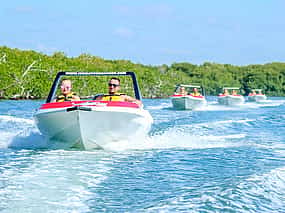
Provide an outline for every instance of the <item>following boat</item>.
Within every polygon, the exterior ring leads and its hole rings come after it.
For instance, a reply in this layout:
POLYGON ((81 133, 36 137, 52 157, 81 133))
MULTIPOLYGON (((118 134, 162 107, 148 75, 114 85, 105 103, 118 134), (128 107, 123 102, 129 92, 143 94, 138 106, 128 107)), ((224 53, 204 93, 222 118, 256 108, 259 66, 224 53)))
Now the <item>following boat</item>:
POLYGON ((199 85, 192 85, 180 84, 176 86, 176 87, 173 95, 170 97, 172 102, 173 108, 181 110, 195 110, 203 107, 206 106, 207 102, 205 98, 204 91, 203 87, 199 85))
POLYGON ((136 103, 124 101, 115 101, 97 100, 98 95, 92 96, 88 99, 75 101, 71 101, 55 102, 57 89, 62 78, 95 77, 107 76, 108 78, 122 76, 131 77, 135 98, 140 101, 142 100, 136 77, 133 72, 59 72, 54 81, 46 102, 38 109, 35 115, 35 119, 38 127, 41 133, 48 138, 48 148, 65 149, 75 148, 84 150, 103 149, 109 146, 113 146, 115 142, 123 141, 127 141, 146 136, 151 127, 153 120, 149 112, 143 108, 143 106, 136 103))
POLYGON ((223 87, 223 93, 218 95, 218 103, 224 105, 234 106, 243 104, 244 102, 245 101, 243 96, 237 93, 240 89, 241 88, 233 87, 223 87))
POLYGON ((267 99, 266 95, 262 93, 262 89, 254 89, 250 92, 252 93, 249 93, 248 98, 247 100, 251 102, 262 102, 266 100, 267 99))

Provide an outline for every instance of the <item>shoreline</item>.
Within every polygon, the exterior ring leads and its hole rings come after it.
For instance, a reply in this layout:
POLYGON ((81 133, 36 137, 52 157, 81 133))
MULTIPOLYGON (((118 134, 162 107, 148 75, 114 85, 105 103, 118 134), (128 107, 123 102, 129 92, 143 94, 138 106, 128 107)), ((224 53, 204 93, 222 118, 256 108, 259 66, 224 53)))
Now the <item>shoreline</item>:
MULTIPOLYGON (((47 98, 48 97, 43 98, 35 97, 0 97, 0 100, 14 100, 18 101, 23 100, 46 100, 47 98)), ((168 96, 164 97, 144 97, 141 99, 166 99, 170 97, 171 96, 168 96)), ((92 98, 93 97, 80 97, 81 100, 84 100, 92 98)), ((268 97, 285 97, 285 96, 271 96, 265 95, 268 97)), ((213 96, 211 97, 219 96, 217 95, 208 95, 205 97, 209 96, 213 96)), ((247 97, 249 96, 245 96, 244 95, 242 96, 247 97)))

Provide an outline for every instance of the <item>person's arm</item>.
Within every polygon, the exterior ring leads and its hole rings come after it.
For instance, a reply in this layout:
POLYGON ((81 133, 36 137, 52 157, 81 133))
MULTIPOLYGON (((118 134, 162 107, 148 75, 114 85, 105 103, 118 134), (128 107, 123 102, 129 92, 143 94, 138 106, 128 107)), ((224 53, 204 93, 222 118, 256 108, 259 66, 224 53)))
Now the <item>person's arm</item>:
POLYGON ((124 101, 131 102, 138 104, 140 106, 142 106, 142 102, 141 101, 129 96, 125 95, 122 96, 124 101))
POLYGON ((103 100, 104 94, 96 94, 93 99, 94 100, 100 101, 103 100))
POLYGON ((73 95, 72 97, 72 101, 80 101, 80 97, 76 95, 73 95))

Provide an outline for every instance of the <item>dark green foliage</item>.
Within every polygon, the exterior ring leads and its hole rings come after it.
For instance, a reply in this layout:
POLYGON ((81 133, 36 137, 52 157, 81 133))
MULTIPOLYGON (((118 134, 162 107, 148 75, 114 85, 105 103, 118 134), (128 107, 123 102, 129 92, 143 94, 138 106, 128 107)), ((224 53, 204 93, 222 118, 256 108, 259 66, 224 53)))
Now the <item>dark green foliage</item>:
MULTIPOLYGON (((184 83, 182 84, 198 83, 204 86, 207 95, 216 95, 220 92, 220 88, 224 86, 237 86, 242 88, 245 94, 249 93, 250 89, 255 88, 262 88, 267 95, 283 96, 285 92, 285 63, 273 63, 262 65, 236 66, 225 64, 219 64, 207 62, 201 65, 195 65, 188 63, 175 63, 170 66, 165 65, 157 66, 147 66, 140 64, 135 64, 130 61, 124 60, 107 60, 88 54, 82 54, 77 57, 69 58, 62 52, 56 52, 51 56, 33 51, 24 51, 17 49, 13 49, 6 47, 0 47, 0 98, 46 98, 52 83, 58 71, 82 71, 105 72, 111 72, 134 71, 138 79, 141 91, 143 97, 148 98, 167 97, 172 94, 176 84, 184 83)), ((84 84, 74 81, 74 90, 81 95, 90 94, 105 88, 107 93, 106 83, 108 78, 99 80, 86 79, 84 84)), ((121 82, 129 88, 128 81, 121 82)))

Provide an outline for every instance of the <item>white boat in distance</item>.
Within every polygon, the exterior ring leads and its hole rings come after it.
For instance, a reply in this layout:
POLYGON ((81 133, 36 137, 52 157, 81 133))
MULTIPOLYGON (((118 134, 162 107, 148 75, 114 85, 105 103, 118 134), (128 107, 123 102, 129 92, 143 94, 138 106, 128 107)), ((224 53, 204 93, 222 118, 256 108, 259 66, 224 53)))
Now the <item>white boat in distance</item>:
POLYGON ((218 99, 218 103, 224 105, 234 106, 244 104, 245 100, 243 96, 236 93, 236 91, 239 91, 240 89, 241 88, 233 87, 224 87, 223 89, 224 93, 223 94, 219 94, 218 99))
POLYGON ((115 77, 122 76, 130 76, 132 80, 134 92, 136 99, 141 100, 141 95, 135 74, 131 72, 59 72, 54 81, 48 97, 46 103, 42 105, 35 115, 35 119, 38 127, 41 133, 48 138, 48 148, 65 149, 75 148, 84 150, 103 149, 111 145, 115 142, 122 141, 130 141, 130 139, 144 137, 150 129, 153 122, 152 115, 141 106, 135 103, 119 101, 108 101, 88 100, 76 101, 52 102, 56 96, 56 90, 62 77, 75 76, 94 76, 92 77, 105 76, 115 77))
POLYGON ((196 85, 192 85, 180 84, 176 86, 174 94, 170 97, 172 102, 173 108, 180 110, 193 110, 201 108, 205 106, 206 106, 207 102, 204 95, 204 90, 202 86, 196 85), (190 91, 192 90, 190 89, 195 90, 196 88, 197 94, 196 94, 190 91))
POLYGON ((266 100, 267 98, 265 94, 262 94, 262 89, 253 89, 251 93, 249 93, 248 98, 247 100, 251 102, 262 102, 266 100))

